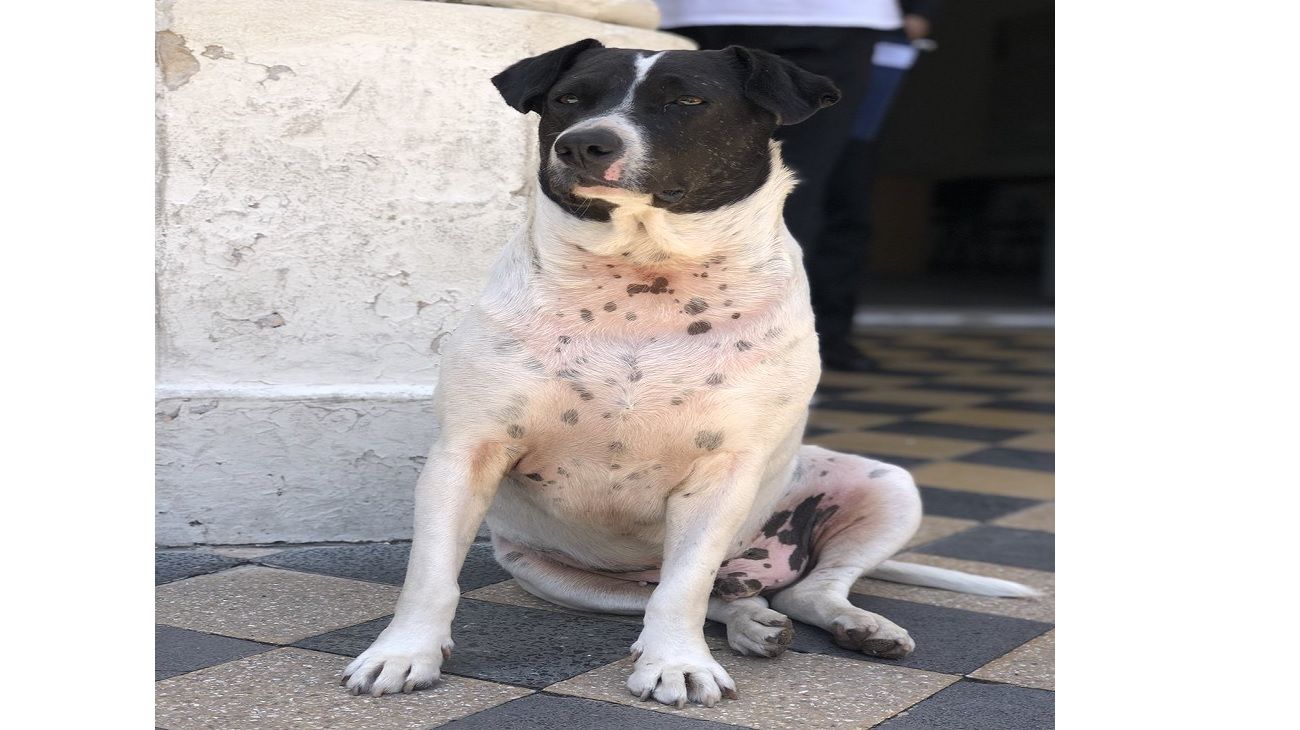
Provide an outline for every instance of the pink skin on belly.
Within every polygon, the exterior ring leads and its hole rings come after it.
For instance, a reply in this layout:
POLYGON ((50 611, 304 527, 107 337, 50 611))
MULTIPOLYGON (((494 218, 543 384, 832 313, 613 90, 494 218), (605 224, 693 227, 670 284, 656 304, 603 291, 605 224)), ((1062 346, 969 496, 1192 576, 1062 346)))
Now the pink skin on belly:
MULTIPOLYGON (((798 581, 813 565, 816 546, 861 516, 854 510, 843 511, 841 507, 856 502, 851 496, 829 490, 819 490, 811 494, 804 492, 792 495, 782 507, 771 515, 767 522, 738 555, 723 562, 716 576, 714 593, 726 601, 782 589, 798 581)), ((659 581, 659 570, 643 570, 631 572, 608 572, 603 574, 622 579, 651 583, 659 581)))

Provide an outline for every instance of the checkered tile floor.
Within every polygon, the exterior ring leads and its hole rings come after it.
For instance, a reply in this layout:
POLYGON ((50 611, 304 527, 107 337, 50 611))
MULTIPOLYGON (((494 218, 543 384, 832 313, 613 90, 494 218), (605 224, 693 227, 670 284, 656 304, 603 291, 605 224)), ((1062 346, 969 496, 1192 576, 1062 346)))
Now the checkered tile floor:
POLYGON ((738 657, 725 645, 725 628, 712 624, 706 631, 716 656, 736 680, 742 697, 715 707, 677 710, 635 700, 624 690, 628 648, 640 629, 636 618, 582 614, 545 603, 521 591, 494 561, 487 543, 475 543, 460 580, 464 593, 453 630, 457 646, 438 689, 379 699, 348 696, 337 680, 340 670, 388 624, 403 574, 409 546, 398 544, 159 550, 156 563, 156 724, 165 730, 313 728, 383 730, 402 728, 758 728, 1046 728, 1054 726, 1053 335, 1044 331, 879 331, 864 336, 864 348, 885 364, 879 374, 826 374, 809 426, 808 441, 905 465, 921 484, 928 516, 902 559, 1021 581, 1042 590, 1043 598, 1024 600, 978 597, 862 579, 850 600, 906 627, 917 641, 916 653, 899 662, 840 650, 820 629, 798 624, 792 649, 776 660, 738 657))

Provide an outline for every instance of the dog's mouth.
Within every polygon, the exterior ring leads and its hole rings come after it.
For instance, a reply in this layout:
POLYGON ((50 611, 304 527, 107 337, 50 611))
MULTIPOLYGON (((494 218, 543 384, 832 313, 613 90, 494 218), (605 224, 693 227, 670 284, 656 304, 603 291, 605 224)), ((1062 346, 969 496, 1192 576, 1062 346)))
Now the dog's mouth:
POLYGON ((573 196, 584 198, 609 196, 629 192, 636 192, 622 185, 583 174, 576 174, 568 187, 573 196))
POLYGON ((688 192, 686 188, 678 185, 669 187, 665 186, 657 190, 634 184, 628 180, 612 180, 569 169, 552 171, 552 182, 555 189, 565 191, 570 200, 580 203, 594 199, 625 198, 629 196, 649 196, 661 206, 674 205, 682 201, 688 192))

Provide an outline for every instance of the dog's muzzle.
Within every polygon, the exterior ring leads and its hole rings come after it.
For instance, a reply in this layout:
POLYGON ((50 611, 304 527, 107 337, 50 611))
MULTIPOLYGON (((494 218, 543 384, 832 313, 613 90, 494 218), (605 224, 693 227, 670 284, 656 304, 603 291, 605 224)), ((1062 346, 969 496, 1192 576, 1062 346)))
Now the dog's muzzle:
POLYGON ((567 132, 559 136, 554 143, 554 154, 561 163, 570 168, 580 177, 592 182, 617 183, 623 172, 624 141, 614 131, 602 128, 593 128, 567 132))

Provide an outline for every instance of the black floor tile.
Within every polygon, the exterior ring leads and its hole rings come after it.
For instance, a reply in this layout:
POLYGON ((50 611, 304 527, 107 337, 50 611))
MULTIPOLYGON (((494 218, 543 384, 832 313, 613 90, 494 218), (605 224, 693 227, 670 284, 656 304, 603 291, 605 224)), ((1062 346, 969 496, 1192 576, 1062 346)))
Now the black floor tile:
POLYGON ((1003 399, 979 404, 975 407, 1047 414, 1054 414, 1055 404, 1051 402, 1041 402, 1010 399, 1003 399))
POLYGON ((872 372, 875 374, 898 376, 928 378, 934 378, 952 373, 937 372, 928 369, 922 370, 908 369, 905 364, 900 364, 896 366, 881 364, 872 372))
POLYGON ((963 680, 944 689, 877 727, 884 730, 1048 730, 1054 727, 1054 691, 963 680))
POLYGON ((987 364, 990 368, 1000 366, 1006 367, 1007 363, 1016 359, 1016 355, 1012 353, 996 357, 963 355, 951 350, 942 350, 934 353, 930 359, 938 361, 962 363, 987 364))
MULTIPOLYGON (((797 651, 830 655, 945 673, 962 674, 971 672, 1049 630, 1053 626, 1047 623, 851 593, 849 599, 854 605, 885 617, 907 630, 917 645, 915 651, 903 660, 883 659, 844 649, 836 645, 827 631, 795 621, 795 637, 790 649, 797 651)), ((706 633, 725 638, 725 627, 717 623, 708 627, 706 633)))
MULTIPOLYGON (((625 657, 642 629, 639 625, 470 599, 461 599, 453 625, 452 637, 456 644, 452 657, 443 665, 443 671, 450 674, 537 688, 541 688, 625 657)), ((385 617, 299 641, 293 646, 351 656, 355 656, 365 650, 392 619, 385 617)))
POLYGON ((208 553, 192 551, 155 551, 155 586, 182 579, 215 572, 242 564, 243 560, 208 553))
POLYGON ((1027 530, 987 525, 980 525, 969 530, 942 538, 914 549, 918 552, 961 559, 987 562, 1046 571, 1054 571, 1054 534, 1035 530, 1027 530))
POLYGON ((1054 452, 1047 452, 1001 447, 994 447, 955 458, 955 461, 1048 472, 1054 472, 1054 452))
POLYGON ((920 489, 925 513, 932 515, 986 521, 1038 504, 1036 500, 922 486, 920 489))
POLYGON ((995 371, 998 374, 1002 374, 1023 376, 1030 380, 1037 378, 1050 379, 1055 377, 1055 371, 1051 369, 1033 369, 1025 368, 1008 367, 1004 368, 1000 368, 995 371))
MULTIPOLYGON (((284 551, 259 560, 261 564, 300 571, 395 585, 403 584, 410 551, 410 544, 363 544, 294 549, 284 551)), ((491 545, 484 543, 476 543, 471 546, 459 578, 460 590, 467 591, 505 580, 511 577, 494 559, 491 545)))
POLYGON ((838 400, 825 400, 817 403, 813 411, 838 411, 878 413, 894 415, 910 415, 936 409, 931 406, 920 406, 907 404, 842 399, 838 400))
POLYGON ((923 436, 987 442, 999 442, 1030 432, 1025 430, 1018 430, 924 421, 900 421, 874 427, 867 430, 923 436))
POLYGON ((155 625, 155 679, 159 680, 249 656, 276 648, 275 646, 239 639, 209 634, 163 625, 155 625))
MULTIPOLYGON (((1026 390, 1027 386, 997 386, 932 382, 928 382, 922 385, 912 386, 904 390, 925 390, 949 392, 982 394, 999 395, 1026 390)), ((934 372, 929 375, 935 376, 934 372)))
POLYGON ((816 390, 816 395, 822 398, 831 399, 842 396, 844 394, 859 391, 865 388, 861 386, 849 386, 835 385, 819 384, 816 390))
POLYGON ((451 722, 439 727, 449 730, 552 730, 556 728, 567 730, 611 730, 617 728, 644 730, 720 730, 737 726, 676 716, 675 715, 588 699, 539 693, 527 696, 451 722))

